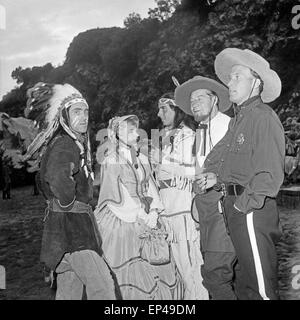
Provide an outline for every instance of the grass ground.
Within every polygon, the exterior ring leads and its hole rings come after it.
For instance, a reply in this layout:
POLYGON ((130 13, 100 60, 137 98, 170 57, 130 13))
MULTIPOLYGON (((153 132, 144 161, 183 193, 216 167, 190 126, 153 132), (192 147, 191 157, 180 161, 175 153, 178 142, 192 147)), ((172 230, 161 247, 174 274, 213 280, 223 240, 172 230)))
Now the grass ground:
POLYGON ((53 292, 49 288, 48 284, 44 283, 43 268, 39 262, 39 258, 43 225, 44 199, 40 196, 32 196, 32 188, 28 188, 12 189, 12 199, 4 201, 0 199, 0 265, 4 266, 6 270, 6 290, 0 290, 0 299, 6 299, 13 300, 17 299, 44 300, 48 300, 53 298, 53 292))
MULTIPOLYGON (((23 299, 24 300, 45 300, 54 299, 54 293, 44 281, 43 269, 39 262, 45 203, 42 196, 32 196, 32 188, 26 187, 12 190, 12 199, 8 201, 4 201, 0 198, 0 264, 6 268, 6 290, 0 290, 0 299, 13 300, 23 299)), ((293 210, 280 207, 281 224, 283 229, 283 235, 281 240, 278 245, 279 271, 279 282, 281 299, 287 300, 294 299, 300 300, 300 277, 297 283, 297 274, 292 272, 297 270, 297 265, 300 265, 300 209, 293 210)))

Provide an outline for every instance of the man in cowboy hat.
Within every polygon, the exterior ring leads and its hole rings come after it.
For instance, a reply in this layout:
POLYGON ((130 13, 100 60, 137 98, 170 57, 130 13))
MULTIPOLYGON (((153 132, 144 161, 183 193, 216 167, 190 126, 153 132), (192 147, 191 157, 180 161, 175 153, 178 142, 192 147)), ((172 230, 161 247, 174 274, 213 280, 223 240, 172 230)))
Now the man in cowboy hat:
MULTIPOLYGON (((212 299, 221 300, 235 300, 236 297, 233 291, 232 283, 233 275, 233 266, 236 260, 233 246, 230 238, 227 233, 220 204, 221 194, 213 190, 211 190, 205 194, 198 192, 197 183, 194 183, 194 191, 196 194, 194 201, 196 208, 193 206, 192 211, 193 219, 199 223, 201 240, 201 249, 204 259, 204 263, 201 269, 204 285, 207 289, 212 299)), ((199 126, 197 130, 194 151, 196 155, 196 176, 202 172, 205 159, 212 149, 224 136, 228 128, 230 117, 223 113, 230 107, 230 103, 227 88, 214 80, 200 76, 196 76, 176 88, 175 93, 175 102, 188 114, 193 115, 199 126)))
POLYGON ((277 259, 275 245, 280 235, 278 211, 275 198, 283 181, 284 175, 284 162, 285 148, 284 129, 277 115, 266 103, 271 102, 279 96, 281 91, 281 81, 276 72, 270 69, 269 63, 259 55, 247 49, 227 48, 217 55, 215 62, 215 71, 221 81, 229 87, 230 100, 235 104, 235 116, 231 121, 228 132, 218 147, 214 149, 205 162, 205 172, 199 180, 199 188, 208 189, 212 187, 217 190, 222 190, 225 195, 224 204, 230 234, 238 260, 236 292, 239 299, 278 299, 277 276, 277 259))

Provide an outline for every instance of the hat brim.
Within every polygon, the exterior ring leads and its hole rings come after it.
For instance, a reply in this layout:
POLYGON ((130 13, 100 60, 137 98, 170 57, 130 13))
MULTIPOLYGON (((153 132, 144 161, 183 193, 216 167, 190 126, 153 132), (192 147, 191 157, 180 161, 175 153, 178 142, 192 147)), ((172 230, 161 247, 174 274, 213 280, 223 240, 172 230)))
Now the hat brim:
POLYGON ((269 63, 263 58, 257 54, 249 50, 243 50, 236 48, 227 48, 217 55, 215 61, 215 71, 219 79, 227 86, 230 80, 230 75, 233 66, 238 65, 245 66, 253 70, 260 76, 264 83, 263 90, 261 94, 262 101, 266 103, 273 101, 280 96, 281 90, 281 81, 278 75, 274 70, 270 69, 269 63))
POLYGON ((190 98, 192 93, 193 92, 199 89, 205 89, 213 91, 217 94, 219 101, 219 111, 223 112, 229 109, 231 103, 229 97, 228 89, 220 83, 212 79, 207 78, 203 77, 198 77, 187 81, 175 89, 175 102, 177 106, 183 110, 186 114, 193 115, 191 108, 190 98))

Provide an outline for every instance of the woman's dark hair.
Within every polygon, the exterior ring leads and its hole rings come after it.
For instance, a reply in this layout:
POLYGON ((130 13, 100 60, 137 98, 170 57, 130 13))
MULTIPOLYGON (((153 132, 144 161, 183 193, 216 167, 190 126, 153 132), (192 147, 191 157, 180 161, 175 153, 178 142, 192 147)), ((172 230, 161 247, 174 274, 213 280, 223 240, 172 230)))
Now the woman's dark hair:
MULTIPOLYGON (((173 125, 173 129, 177 129, 180 125, 182 123, 183 123, 188 127, 194 131, 195 131, 197 127, 197 123, 195 121, 193 117, 187 114, 183 111, 177 106, 173 106, 172 104, 168 104, 173 111, 174 109, 175 113, 173 125)), ((163 98, 165 98, 175 100, 174 97, 174 93, 170 92, 166 92, 168 93, 163 94, 160 99, 163 98)))

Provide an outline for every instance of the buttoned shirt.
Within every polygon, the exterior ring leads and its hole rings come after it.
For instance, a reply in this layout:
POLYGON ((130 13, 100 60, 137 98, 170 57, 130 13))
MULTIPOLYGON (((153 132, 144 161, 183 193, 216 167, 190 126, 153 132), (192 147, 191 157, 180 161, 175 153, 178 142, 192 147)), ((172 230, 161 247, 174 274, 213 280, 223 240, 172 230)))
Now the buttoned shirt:
POLYGON ((263 103, 260 97, 256 96, 248 100, 241 105, 235 116, 229 123, 229 129, 224 137, 211 152, 204 162, 205 172, 214 172, 217 176, 218 182, 241 185, 246 188, 243 193, 237 197, 235 204, 238 209, 245 213, 262 208, 266 197, 276 197, 284 178, 284 168, 285 146, 284 129, 276 113, 267 105, 263 103))
POLYGON ((203 155, 200 154, 202 149, 203 141, 202 134, 199 138, 200 142, 196 141, 197 145, 199 142, 199 149, 197 153, 197 167, 202 168, 205 160, 207 156, 211 151, 216 144, 223 138, 226 133, 227 132, 229 123, 231 118, 221 112, 218 112, 214 118, 213 118, 207 123, 208 127, 207 126, 206 143, 205 154, 203 155))

